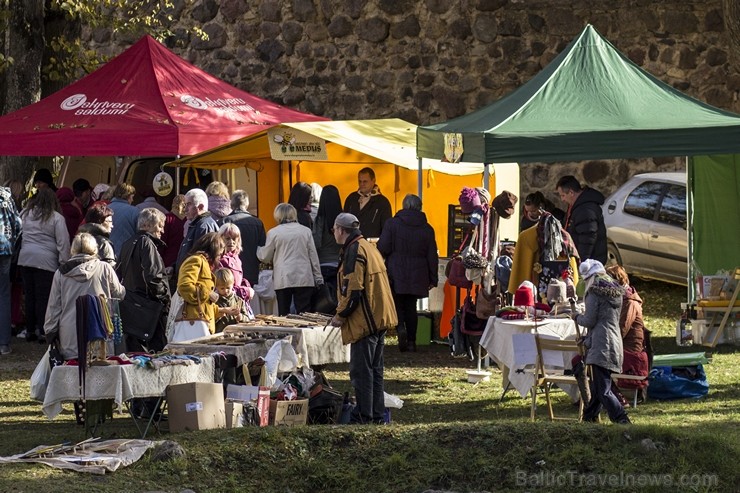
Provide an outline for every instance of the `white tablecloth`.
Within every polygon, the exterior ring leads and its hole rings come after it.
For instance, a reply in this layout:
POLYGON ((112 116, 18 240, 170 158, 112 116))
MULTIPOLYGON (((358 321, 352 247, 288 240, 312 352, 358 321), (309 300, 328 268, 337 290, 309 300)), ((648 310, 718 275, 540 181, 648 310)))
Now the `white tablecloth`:
MULTIPOLYGON (((212 357, 203 357, 200 364, 178 365, 170 365, 157 369, 144 368, 134 365, 95 366, 87 369, 86 376, 86 400, 112 399, 119 407, 126 401, 133 398, 154 397, 163 396, 168 385, 195 382, 214 382, 214 361, 212 357)), ((62 403, 76 401, 81 398, 77 366, 59 366, 52 369, 41 411, 50 419, 54 418, 62 411, 62 403)))
MULTIPOLYGON (((535 325, 534 321, 514 320, 505 320, 490 316, 480 342, 481 346, 486 349, 499 366, 503 373, 503 385, 505 389, 508 382, 519 392, 522 397, 526 397, 534 383, 534 376, 531 369, 535 363, 536 347, 521 347, 522 343, 527 345, 528 341, 517 338, 517 342, 521 346, 515 349, 513 339, 515 334, 535 334, 535 325), (526 372, 522 371, 527 367, 531 370, 526 372)), ((547 319, 537 322, 537 333, 542 336, 555 338, 563 340, 576 338, 575 326, 572 319, 547 319)), ((578 396, 578 390, 576 386, 564 385, 564 390, 575 400, 578 396)), ((563 355, 563 368, 571 368, 570 360, 575 353, 563 355)), ((534 339, 530 339, 530 344, 534 346, 534 339)))
MULTIPOLYGON (((337 327, 330 327, 317 326, 306 328, 245 325, 238 324, 229 326, 224 330, 243 330, 250 333, 283 335, 291 337, 291 343, 296 352, 301 358, 303 366, 316 366, 331 363, 345 363, 350 361, 350 345, 342 345, 341 330, 337 327)), ((256 343, 249 343, 241 346, 209 345, 207 339, 217 339, 221 335, 215 334, 208 338, 200 339, 196 342, 185 342, 168 344, 167 348, 173 349, 177 348, 189 351, 210 352, 222 351, 228 354, 237 355, 237 365, 247 364, 259 356, 265 356, 275 340, 256 343)))

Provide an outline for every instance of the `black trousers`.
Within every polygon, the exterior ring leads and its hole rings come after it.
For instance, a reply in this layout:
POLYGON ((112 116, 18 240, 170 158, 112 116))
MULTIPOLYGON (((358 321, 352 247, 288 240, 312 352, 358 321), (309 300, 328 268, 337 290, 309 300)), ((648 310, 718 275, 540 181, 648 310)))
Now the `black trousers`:
POLYGON ((291 304, 295 304, 296 313, 307 312, 312 312, 312 304, 311 302, 312 296, 315 291, 315 287, 298 287, 294 288, 275 289, 278 306, 278 313, 281 317, 290 313, 291 304))
POLYGON ((608 415, 611 421, 617 423, 629 422, 629 420, 624 408, 612 391, 611 371, 597 365, 591 365, 591 384, 590 388, 591 396, 591 400, 584 409, 583 418, 584 421, 594 421, 599 415, 602 408, 606 409, 608 415))
POLYGON ((27 266, 23 266, 21 272, 23 284, 25 303, 26 328, 28 334, 35 333, 41 337, 44 335, 44 328, 46 310, 49 303, 49 298, 53 280, 54 272, 27 266))
POLYGON ((405 328, 406 337, 408 342, 415 343, 418 323, 417 302, 418 299, 416 295, 404 294, 399 294, 393 293, 393 296, 397 314, 398 322, 397 331, 401 334, 403 328, 405 328))

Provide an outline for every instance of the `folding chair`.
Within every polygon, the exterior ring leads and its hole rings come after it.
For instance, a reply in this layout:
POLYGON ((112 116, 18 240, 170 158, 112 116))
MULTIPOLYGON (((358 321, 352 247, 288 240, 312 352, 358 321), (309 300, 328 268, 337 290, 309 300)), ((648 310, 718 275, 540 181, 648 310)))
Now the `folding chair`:
POLYGON ((537 389, 540 388, 544 389, 550 420, 572 420, 581 421, 583 415, 584 403, 579 399, 579 409, 577 418, 567 417, 556 417, 554 414, 550 394, 552 385, 578 385, 575 375, 565 375, 563 369, 558 369, 548 368, 545 364, 544 352, 558 352, 563 353, 563 361, 569 360, 571 355, 577 353, 578 349, 576 341, 572 340, 561 340, 545 338, 535 334, 535 339, 537 350, 537 360, 535 368, 535 383, 531 390, 532 401, 531 408, 531 421, 535 420, 537 400, 537 389))
MULTIPOLYGON (((648 374, 644 376, 633 375, 629 374, 616 373, 611 375, 611 378, 613 382, 622 393, 633 393, 633 400, 632 404, 633 408, 636 408, 638 403, 638 398, 642 390, 647 388, 645 387, 640 389, 619 387, 618 380, 623 380, 642 381, 647 380, 649 373, 652 368, 652 363, 654 352, 651 338, 652 332, 646 328, 644 328, 644 343, 645 351, 648 356, 648 374)), ((642 393, 646 396, 647 392, 642 393)))

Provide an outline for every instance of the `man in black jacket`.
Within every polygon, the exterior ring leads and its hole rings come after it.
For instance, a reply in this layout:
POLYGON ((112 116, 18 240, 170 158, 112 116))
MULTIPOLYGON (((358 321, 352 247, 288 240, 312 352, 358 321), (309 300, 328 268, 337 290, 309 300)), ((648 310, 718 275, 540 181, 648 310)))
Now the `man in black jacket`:
POLYGON ((569 175, 561 178, 557 184, 557 191, 560 197, 568 206, 564 227, 571 236, 581 260, 594 259, 606 265, 607 257, 607 247, 606 230, 601 207, 605 200, 604 195, 600 192, 589 187, 583 187, 574 176, 569 175))
POLYGON ((195 188, 188 191, 185 195, 185 215, 189 222, 188 230, 180 247, 177 258, 175 270, 175 281, 180 267, 190 251, 196 240, 207 233, 218 231, 218 225, 207 210, 208 204, 208 199, 205 192, 201 189, 195 188))
POLYGON ((242 250, 240 254, 240 259, 242 263, 243 274, 252 286, 258 284, 259 272, 259 261, 256 255, 256 251, 259 246, 265 246, 266 234, 263 222, 259 218, 252 215, 248 212, 249 200, 248 194, 243 190, 235 190, 231 196, 231 202, 232 212, 221 220, 224 223, 232 223, 236 225, 240 231, 242 244, 242 250))
POLYGON ((392 209, 389 200, 381 194, 379 188, 376 184, 375 174, 372 168, 367 167, 358 171, 358 191, 351 193, 344 202, 344 212, 352 214, 358 218, 362 235, 367 239, 380 237, 384 223, 392 217, 392 209))

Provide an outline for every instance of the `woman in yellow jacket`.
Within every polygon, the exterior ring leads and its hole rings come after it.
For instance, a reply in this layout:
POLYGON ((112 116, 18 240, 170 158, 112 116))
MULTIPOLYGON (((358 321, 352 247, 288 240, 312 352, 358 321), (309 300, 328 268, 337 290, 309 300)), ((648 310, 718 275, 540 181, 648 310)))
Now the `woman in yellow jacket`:
POLYGON ((214 280, 212 272, 217 267, 224 250, 223 239, 216 233, 207 233, 196 240, 188 256, 181 265, 178 277, 177 291, 184 301, 183 315, 177 317, 178 319, 189 320, 203 320, 209 323, 210 333, 215 333, 215 323, 218 313, 217 301, 219 296, 214 290, 214 280))

